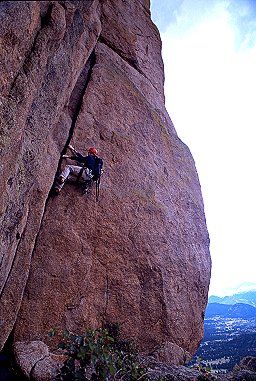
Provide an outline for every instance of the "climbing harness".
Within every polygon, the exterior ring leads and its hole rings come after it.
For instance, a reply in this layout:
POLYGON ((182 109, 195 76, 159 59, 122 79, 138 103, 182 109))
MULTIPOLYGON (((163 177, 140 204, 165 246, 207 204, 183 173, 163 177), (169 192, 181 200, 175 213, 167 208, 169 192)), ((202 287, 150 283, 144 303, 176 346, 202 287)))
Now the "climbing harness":
MULTIPOLYGON (((101 177, 100 173, 98 177, 96 180, 93 180, 93 176, 91 179, 83 181, 82 183, 78 184, 79 188, 81 186, 83 194, 88 195, 93 186, 94 182, 95 184, 96 201, 98 202, 99 198, 100 190, 100 175, 101 177)), ((82 168, 83 169, 87 167, 82 168)))

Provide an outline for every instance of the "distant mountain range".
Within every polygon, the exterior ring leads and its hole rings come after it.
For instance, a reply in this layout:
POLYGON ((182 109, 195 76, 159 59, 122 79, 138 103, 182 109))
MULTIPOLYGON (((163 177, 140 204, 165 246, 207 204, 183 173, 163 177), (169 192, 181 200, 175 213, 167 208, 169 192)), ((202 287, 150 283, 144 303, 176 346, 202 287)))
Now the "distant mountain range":
POLYGON ((233 305, 243 303, 241 304, 246 304, 251 306, 256 307, 256 290, 249 290, 251 291, 242 292, 229 296, 220 297, 216 296, 210 296, 208 300, 208 305, 214 303, 229 305, 233 305))
POLYGON ((206 318, 220 317, 223 318, 239 318, 241 319, 256 318, 256 307, 254 307, 248 304, 241 303, 237 303, 233 305, 227 304, 213 303, 209 303, 206 310, 205 317, 206 318))
POLYGON ((256 357, 256 289, 246 290, 242 292, 237 292, 230 296, 220 297, 214 296, 210 296, 208 302, 205 315, 204 333, 204 337, 191 363, 196 363, 198 357, 202 359, 206 365, 210 366, 212 371, 219 372, 229 371, 239 362, 242 357, 249 356, 256 357))

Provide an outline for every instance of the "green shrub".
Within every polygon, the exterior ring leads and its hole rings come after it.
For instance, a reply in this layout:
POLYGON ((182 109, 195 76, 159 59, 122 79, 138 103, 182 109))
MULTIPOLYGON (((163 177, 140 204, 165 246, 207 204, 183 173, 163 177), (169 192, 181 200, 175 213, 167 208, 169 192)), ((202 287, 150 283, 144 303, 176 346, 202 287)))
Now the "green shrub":
POLYGON ((59 345, 65 352, 68 357, 61 370, 59 377, 59 381, 103 381, 118 380, 129 381, 148 380, 146 367, 138 362, 137 352, 132 342, 120 340, 118 326, 113 325, 107 328, 97 329, 96 330, 88 329, 84 335, 78 335, 68 332, 64 332, 64 340, 59 345))
POLYGON ((192 367, 196 369, 200 372, 200 373, 197 379, 199 380, 197 381, 213 381, 217 380, 216 376, 215 375, 211 373, 211 368, 203 363, 201 358, 199 356, 197 359, 197 363, 192 367))

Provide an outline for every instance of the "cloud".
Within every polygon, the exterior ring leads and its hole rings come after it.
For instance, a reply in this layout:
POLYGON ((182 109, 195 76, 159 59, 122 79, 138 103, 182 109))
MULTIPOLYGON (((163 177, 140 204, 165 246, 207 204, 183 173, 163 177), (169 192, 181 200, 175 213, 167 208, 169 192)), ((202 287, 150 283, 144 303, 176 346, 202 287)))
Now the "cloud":
POLYGON ((256 34, 256 4, 255 0, 212 0, 211 2, 203 0, 160 0, 151 0, 151 8, 152 18, 158 27, 161 33, 165 32, 168 26, 172 25, 175 29, 175 33, 186 33, 202 22, 213 18, 215 13, 216 14, 223 10, 228 15, 236 33, 236 43, 238 48, 241 46, 251 47, 255 44, 256 34))
POLYGON ((158 0, 151 0, 151 11, 152 19, 154 22, 158 27, 160 31, 160 32, 164 32, 169 25, 176 22, 176 13, 177 11, 180 7, 183 1, 184 0, 171 0, 173 1, 165 0, 160 1, 158 0))
POLYGON ((202 21, 204 19, 212 14, 214 8, 219 7, 226 7, 228 2, 226 1, 214 0, 210 2, 206 2, 205 0, 162 0, 161 3, 157 0, 151 0, 151 5, 152 17, 153 21, 157 24, 159 28, 161 33, 166 31, 167 27, 171 25, 175 26, 176 33, 182 32, 182 33, 186 32, 202 21))
POLYGON ((254 0, 238 0, 234 1, 230 1, 228 5, 227 9, 231 17, 231 21, 236 32, 236 36, 237 48, 251 48, 255 45, 256 35, 256 4, 254 0))

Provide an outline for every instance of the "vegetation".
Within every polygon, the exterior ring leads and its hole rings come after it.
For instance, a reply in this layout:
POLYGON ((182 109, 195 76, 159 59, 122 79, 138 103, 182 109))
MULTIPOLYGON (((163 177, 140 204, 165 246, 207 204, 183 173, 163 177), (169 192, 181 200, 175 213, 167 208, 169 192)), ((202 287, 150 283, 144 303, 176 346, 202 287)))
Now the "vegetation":
MULTIPOLYGON (((132 342, 124 341, 119 338, 119 330, 117 324, 110 327, 95 330, 89 329, 82 335, 76 335, 69 332, 64 332, 64 340, 58 346, 66 351, 64 352, 68 357, 63 366, 59 378, 60 381, 96 381, 119 380, 128 381, 143 380, 148 380, 147 373, 147 369, 138 360, 136 348, 132 342)), ((52 329, 50 335, 55 334, 52 329)))
POLYGON ((199 371, 200 373, 198 377, 198 381, 214 381, 216 380, 216 376, 215 375, 211 373, 211 368, 203 363, 202 358, 198 357, 194 366, 193 364, 193 368, 199 371))

